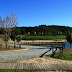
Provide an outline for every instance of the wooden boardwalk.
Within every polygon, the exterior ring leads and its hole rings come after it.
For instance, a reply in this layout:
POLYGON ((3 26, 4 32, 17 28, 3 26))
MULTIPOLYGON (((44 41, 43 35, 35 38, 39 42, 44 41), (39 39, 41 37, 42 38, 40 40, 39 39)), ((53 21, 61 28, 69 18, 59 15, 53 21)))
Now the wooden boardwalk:
POLYGON ((68 71, 72 71, 72 65, 70 64, 42 64, 28 63, 0 63, 0 69, 30 69, 35 70, 33 69, 42 70, 57 70, 68 71))

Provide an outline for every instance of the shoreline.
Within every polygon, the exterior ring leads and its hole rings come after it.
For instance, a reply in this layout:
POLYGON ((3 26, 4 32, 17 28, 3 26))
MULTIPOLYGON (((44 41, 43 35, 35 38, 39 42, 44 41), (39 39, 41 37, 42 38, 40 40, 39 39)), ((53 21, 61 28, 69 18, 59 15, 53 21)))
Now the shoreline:
MULTIPOLYGON (((58 39, 54 40, 22 40, 21 39, 20 44, 27 44, 25 43, 32 44, 39 44, 49 42, 65 42, 67 40, 63 39, 58 39)), ((14 42, 10 40, 10 41, 7 42, 13 44, 14 42)), ((17 42, 16 41, 16 43, 17 43, 17 42)))

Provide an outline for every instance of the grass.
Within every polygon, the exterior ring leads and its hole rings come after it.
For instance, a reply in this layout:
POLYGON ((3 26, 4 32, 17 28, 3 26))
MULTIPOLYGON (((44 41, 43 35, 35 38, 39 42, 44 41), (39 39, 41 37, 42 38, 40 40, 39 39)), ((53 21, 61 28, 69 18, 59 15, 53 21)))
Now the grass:
POLYGON ((22 40, 52 40, 61 39, 65 39, 67 37, 65 36, 24 36, 23 35, 22 40))
POLYGON ((15 69, 0 69, 0 72, 28 72, 30 70, 26 70, 24 69, 25 70, 15 69))
POLYGON ((0 69, 0 72, 58 72, 56 71, 61 72, 72 72, 72 71, 60 71, 62 70, 58 71, 59 70, 54 71, 42 70, 30 70, 22 69, 24 70, 18 69, 0 69))
MULTIPOLYGON (((65 39, 67 37, 62 35, 52 36, 27 36, 23 35, 22 38, 24 40, 48 40, 61 39, 65 39)), ((4 38, 5 35, 4 34, 0 34, 0 38, 4 38)))
MULTIPOLYGON (((63 60, 72 60, 72 49, 66 48, 65 48, 63 52, 63 60)), ((61 56, 60 52, 57 52, 54 56, 53 58, 60 59, 61 58, 60 54, 61 56)), ((52 56, 50 55, 52 54, 48 55, 48 56, 52 56)))
POLYGON ((46 72, 46 70, 34 70, 22 69, 0 69, 0 72, 44 72, 42 71, 46 72))

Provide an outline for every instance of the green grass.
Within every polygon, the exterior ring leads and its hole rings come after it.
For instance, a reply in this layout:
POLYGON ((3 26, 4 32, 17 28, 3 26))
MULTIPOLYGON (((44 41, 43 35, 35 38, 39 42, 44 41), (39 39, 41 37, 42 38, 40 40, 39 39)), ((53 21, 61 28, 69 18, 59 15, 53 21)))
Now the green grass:
MULTIPOLYGON (((22 39, 23 40, 50 40, 61 39, 65 39, 67 37, 62 35, 56 36, 24 36, 23 34, 22 39)), ((0 38, 4 38, 4 35, 0 35, 0 38)))
MULTIPOLYGON (((63 52, 63 60, 72 60, 72 49, 66 48, 65 48, 63 52)), ((61 56, 60 52, 58 52, 54 55, 53 59, 54 58, 60 59, 61 58, 60 54, 61 56)), ((52 54, 48 55, 48 56, 52 56, 50 55, 52 54)))
POLYGON ((40 72, 45 71, 46 72, 46 70, 34 70, 22 69, 0 69, 0 72, 40 72))
POLYGON ((23 35, 22 40, 52 40, 61 39, 65 39, 67 37, 65 36, 24 36, 23 35))
POLYGON ((64 59, 68 60, 72 60, 72 49, 69 49, 68 48, 64 49, 64 53, 63 51, 64 55, 64 59))
POLYGON ((28 72, 30 70, 26 70, 14 69, 0 69, 0 72, 28 72))

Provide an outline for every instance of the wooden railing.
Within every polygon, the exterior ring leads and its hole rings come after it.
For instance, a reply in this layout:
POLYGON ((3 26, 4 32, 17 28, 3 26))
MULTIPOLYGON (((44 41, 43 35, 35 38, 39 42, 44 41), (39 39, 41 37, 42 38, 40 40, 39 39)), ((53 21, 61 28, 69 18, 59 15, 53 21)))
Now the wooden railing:
POLYGON ((43 46, 48 47, 49 50, 40 56, 41 57, 43 57, 44 54, 52 50, 52 54, 51 57, 55 57, 54 56, 57 50, 59 50, 61 54, 61 58, 63 58, 63 50, 65 47, 65 46, 64 42, 47 42, 43 44, 43 46))

